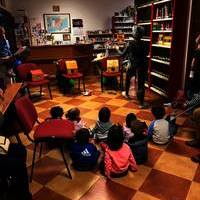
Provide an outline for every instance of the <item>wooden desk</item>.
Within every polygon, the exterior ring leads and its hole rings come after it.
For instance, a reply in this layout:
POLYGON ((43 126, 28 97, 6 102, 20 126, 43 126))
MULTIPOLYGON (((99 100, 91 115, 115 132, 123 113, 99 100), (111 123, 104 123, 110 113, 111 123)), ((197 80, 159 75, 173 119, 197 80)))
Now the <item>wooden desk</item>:
POLYGON ((1 99, 0 102, 0 112, 4 115, 9 107, 11 103, 12 103, 20 89, 22 85, 22 83, 13 83, 15 84, 8 85, 6 90, 4 94, 4 98, 3 102, 1 99))
POLYGON ((92 71, 91 62, 93 58, 93 45, 91 44, 71 44, 67 45, 54 45, 34 46, 30 47, 30 54, 28 58, 27 57, 27 62, 32 62, 37 64, 45 73, 52 74, 56 74, 56 66, 54 62, 60 59, 60 58, 64 58, 75 59, 77 62, 79 67, 79 71, 83 73, 85 75, 92 74, 92 71))

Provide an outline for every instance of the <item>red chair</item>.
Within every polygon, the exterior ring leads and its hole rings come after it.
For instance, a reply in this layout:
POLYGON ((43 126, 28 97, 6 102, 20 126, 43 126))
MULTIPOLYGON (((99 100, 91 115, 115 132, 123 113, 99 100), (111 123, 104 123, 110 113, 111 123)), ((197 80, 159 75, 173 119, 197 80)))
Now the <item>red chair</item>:
POLYGON ((39 143, 41 143, 40 154, 39 156, 41 156, 42 149, 42 145, 44 142, 55 141, 59 146, 64 163, 68 173, 69 178, 72 179, 71 173, 64 155, 63 145, 62 145, 64 140, 68 140, 73 138, 74 136, 73 132, 74 130, 74 125, 71 121, 67 120, 57 119, 49 119, 51 120, 47 120, 42 123, 38 125, 34 134, 34 144, 35 142, 32 164, 30 179, 30 183, 32 180, 34 167, 36 154, 37 147, 39 143))
POLYGON ((67 162, 64 156, 64 153, 62 145, 63 140, 68 140, 73 138, 74 136, 73 132, 74 130, 74 125, 72 121, 66 120, 56 119, 52 120, 48 120, 41 123, 38 122, 38 117, 37 112, 33 104, 27 96, 25 96, 20 98, 15 101, 15 106, 19 121, 24 132, 24 133, 28 138, 30 140, 35 143, 32 165, 30 180, 32 181, 33 172, 37 147, 39 143, 41 143, 40 152, 39 156, 41 157, 42 149, 42 145, 44 142, 48 142, 50 140, 55 140, 57 141, 61 144, 59 145, 64 162, 70 178, 72 178, 67 162), (34 133, 34 139, 30 138, 29 134, 33 128, 36 122, 40 123, 39 124, 36 128, 35 132, 34 133))
MULTIPOLYGON (((101 62, 102 67, 101 72, 101 88, 102 92, 104 91, 104 87, 103 80, 104 76, 106 78, 112 78, 116 77, 117 79, 119 76, 120 80, 120 88, 122 91, 123 78, 122 63, 120 57, 114 56, 116 57, 108 57, 104 58, 101 62)), ((115 87, 117 88, 117 84, 115 87)))
POLYGON ((83 90, 85 93, 85 85, 84 78, 83 74, 78 71, 78 68, 77 61, 72 59, 60 59, 59 61, 58 59, 57 66, 57 75, 60 76, 64 77, 64 78, 69 80, 72 79, 78 80, 78 90, 80 93, 80 81, 82 78, 83 86, 83 90))
POLYGON ((29 140, 33 142, 33 140, 29 135, 33 128, 36 122, 41 123, 38 120, 38 115, 36 110, 33 104, 30 99, 26 96, 22 96, 24 97, 18 98, 15 102, 15 107, 19 123, 24 133, 27 137, 29 140))
POLYGON ((27 83, 27 88, 29 96, 31 97, 30 91, 29 88, 40 87, 40 96, 42 93, 42 88, 44 85, 48 85, 47 86, 51 100, 52 98, 52 96, 50 86, 49 80, 45 79, 45 78, 41 80, 37 81, 31 81, 30 78, 30 74, 31 70, 35 70, 38 69, 37 65, 32 63, 26 63, 19 65, 17 68, 17 72, 18 76, 23 82, 27 83))

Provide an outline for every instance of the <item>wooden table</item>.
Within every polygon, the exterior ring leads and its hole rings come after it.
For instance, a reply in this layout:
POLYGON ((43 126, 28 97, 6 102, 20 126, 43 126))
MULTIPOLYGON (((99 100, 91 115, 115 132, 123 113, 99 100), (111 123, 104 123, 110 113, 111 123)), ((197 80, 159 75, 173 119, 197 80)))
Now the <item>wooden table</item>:
POLYGON ((11 103, 12 103, 19 91, 22 86, 22 83, 16 83, 8 85, 5 91, 4 95, 4 99, 2 100, 0 100, 0 112, 4 115, 8 109, 11 103))

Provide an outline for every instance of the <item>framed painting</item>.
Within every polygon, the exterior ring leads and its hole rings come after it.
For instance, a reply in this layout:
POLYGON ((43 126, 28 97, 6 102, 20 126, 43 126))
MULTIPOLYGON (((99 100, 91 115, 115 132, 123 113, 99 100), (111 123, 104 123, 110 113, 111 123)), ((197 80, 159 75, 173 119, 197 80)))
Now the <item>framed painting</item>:
POLYGON ((44 27, 47 33, 70 33, 71 31, 71 25, 70 14, 68 13, 60 13, 58 14, 44 14, 44 27))

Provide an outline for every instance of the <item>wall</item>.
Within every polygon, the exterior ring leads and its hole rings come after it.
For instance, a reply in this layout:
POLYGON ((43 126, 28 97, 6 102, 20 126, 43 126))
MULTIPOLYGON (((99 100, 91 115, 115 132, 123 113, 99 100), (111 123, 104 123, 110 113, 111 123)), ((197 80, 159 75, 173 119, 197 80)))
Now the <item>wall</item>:
POLYGON ((83 19, 84 31, 89 30, 107 29, 111 28, 111 18, 115 11, 119 11, 129 5, 133 5, 133 0, 97 0, 99 1, 93 0, 7 0, 7 5, 12 11, 20 9, 25 9, 27 14, 32 22, 38 22, 42 21, 43 25, 43 13, 52 13, 52 5, 60 5, 60 13, 70 13, 71 19, 75 18, 79 18, 83 19))

